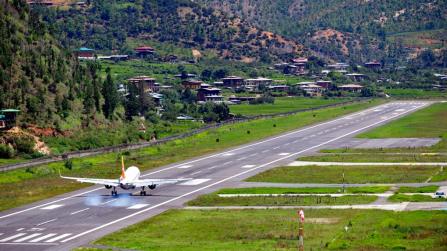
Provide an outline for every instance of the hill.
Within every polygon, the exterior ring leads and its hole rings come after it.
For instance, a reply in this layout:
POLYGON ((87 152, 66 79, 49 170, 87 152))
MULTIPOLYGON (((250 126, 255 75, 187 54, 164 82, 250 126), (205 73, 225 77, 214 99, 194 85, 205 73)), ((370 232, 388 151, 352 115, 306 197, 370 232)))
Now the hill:
POLYGON ((0 109, 9 108, 16 108, 20 109, 19 123, 26 123, 58 127, 72 110, 78 110, 85 96, 84 88, 88 87, 91 81, 91 75, 86 73, 86 69, 79 64, 76 58, 62 48, 49 32, 48 27, 41 21, 41 17, 35 13, 30 11, 25 1, 19 0, 12 1, 0 0, 0 7, 0 109))
POLYGON ((342 61, 347 58, 357 62, 374 59, 393 60, 398 55, 399 59, 403 59, 410 53, 405 46, 387 38, 396 33, 422 31, 428 31, 438 29, 445 33, 447 26, 447 1, 431 0, 416 1, 380 0, 371 1, 361 0, 258 0, 254 1, 242 0, 200 0, 201 3, 239 17, 263 29, 267 29, 290 38, 294 39, 318 54, 342 61))
POLYGON ((140 44, 170 43, 185 48, 197 49, 206 53, 226 59, 233 59, 248 62, 260 60, 267 61, 271 58, 293 57, 302 50, 302 46, 297 43, 270 32, 259 29, 247 23, 235 16, 231 16, 219 10, 204 7, 192 1, 180 0, 156 1, 132 1, 114 0, 110 1, 96 0, 84 8, 35 8, 41 12, 56 35, 62 42, 65 47, 74 48, 81 46, 87 46, 97 50, 116 51, 131 54, 134 47, 140 44))

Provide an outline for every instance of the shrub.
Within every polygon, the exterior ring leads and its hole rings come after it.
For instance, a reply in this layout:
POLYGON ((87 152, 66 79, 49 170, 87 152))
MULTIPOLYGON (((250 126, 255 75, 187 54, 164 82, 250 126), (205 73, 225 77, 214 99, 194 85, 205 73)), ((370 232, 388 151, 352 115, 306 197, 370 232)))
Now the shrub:
POLYGON ((29 154, 33 154, 34 152, 35 141, 30 138, 24 137, 17 137, 19 138, 15 138, 15 146, 18 152, 29 154))
POLYGON ((1 144, 0 147, 0 158, 13 158, 15 154, 14 151, 14 149, 10 146, 5 144, 1 144))

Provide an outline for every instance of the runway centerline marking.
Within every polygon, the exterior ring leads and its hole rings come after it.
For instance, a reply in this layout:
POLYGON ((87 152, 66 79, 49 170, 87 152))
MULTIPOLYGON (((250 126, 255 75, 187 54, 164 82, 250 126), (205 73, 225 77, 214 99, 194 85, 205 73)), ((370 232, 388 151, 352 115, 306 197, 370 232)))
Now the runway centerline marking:
POLYGON ((211 170, 218 167, 218 165, 213 165, 215 166, 212 166, 206 169, 211 170))
POLYGON ((194 180, 190 180, 179 184, 179 185, 186 186, 193 186, 201 184, 206 182, 210 180, 211 179, 192 179, 194 180))
POLYGON ((196 172, 195 172, 189 175, 191 175, 191 176, 201 173, 203 171, 198 171, 196 172))
POLYGON ((89 208, 85 208, 85 209, 80 210, 70 213, 70 215, 74 215, 80 213, 84 211, 89 210, 89 208))
POLYGON ((291 154, 289 153, 281 153, 277 155, 281 156, 285 156, 291 154))
POLYGON ((127 209, 131 209, 135 210, 136 209, 140 209, 144 207, 149 206, 149 204, 136 204, 134 205, 133 205, 127 208, 127 209))
POLYGON ((246 157, 242 157, 237 159, 239 161, 246 159, 248 158, 246 157))
MULTIPOLYGON (((148 211, 159 207, 198 192, 217 185, 227 181, 243 175, 253 171, 280 161, 300 154, 338 140, 345 137, 359 132, 366 129, 380 124, 398 116, 394 116, 386 120, 382 120, 349 132, 345 134, 324 142, 305 149, 267 163, 247 170, 226 178, 205 186, 184 194, 163 202, 142 210, 126 216, 104 224, 73 236, 60 242, 64 243, 77 238, 106 227, 125 220, 148 211)), ((419 108, 417 108, 408 110, 402 114, 408 113, 419 108)))
POLYGON ((240 168, 252 168, 256 166, 254 165, 245 165, 240 168))
POLYGON ((36 226, 40 226, 45 224, 48 223, 52 222, 57 220, 57 218, 56 218, 43 222, 40 223, 35 225, 36 226))
POLYGON ((114 199, 101 203, 100 204, 100 205, 104 205, 112 202, 117 200, 119 199, 114 199))

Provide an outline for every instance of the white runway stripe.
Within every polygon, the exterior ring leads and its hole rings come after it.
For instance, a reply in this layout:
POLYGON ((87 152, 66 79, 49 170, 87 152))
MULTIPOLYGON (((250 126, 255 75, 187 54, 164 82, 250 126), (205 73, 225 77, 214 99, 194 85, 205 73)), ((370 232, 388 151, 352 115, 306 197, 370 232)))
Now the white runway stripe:
POLYGON ((45 235, 29 241, 29 242, 33 243, 41 241, 45 239, 47 239, 56 235, 58 234, 56 233, 51 233, 46 235, 45 235))
POLYGON ((89 208, 84 208, 86 209, 79 210, 71 213, 70 215, 74 215, 84 211, 89 210, 89 208))
POLYGON ((54 205, 50 205, 42 208, 40 209, 46 210, 50 210, 58 208, 64 206, 61 204, 52 204, 54 205))
POLYGON ((182 183, 178 185, 192 186, 201 184, 210 180, 211 179, 192 179, 194 180, 187 181, 183 183, 182 183))
POLYGON ((278 155, 283 156, 285 156, 291 154, 289 153, 281 153, 278 155))
POLYGON ((57 236, 48 240, 44 241, 48 243, 50 242, 54 242, 58 240, 62 239, 71 235, 71 233, 66 233, 68 234, 63 234, 59 236, 57 236))
POLYGON ((254 165, 245 165, 240 168, 251 168, 256 166, 254 165))
POLYGON ((128 209, 140 209, 149 205, 150 204, 136 204, 134 205, 127 208, 128 209))
POLYGON ((40 235, 42 234, 40 233, 35 233, 21 238, 19 239, 14 240, 14 242, 21 242, 25 241, 29 239, 31 239, 40 235))
POLYGON ((186 169, 192 167, 192 165, 183 165, 178 167, 180 169, 186 169))
POLYGON ((22 236, 27 234, 25 233, 18 233, 18 234, 5 238, 0 240, 0 242, 6 242, 22 236))

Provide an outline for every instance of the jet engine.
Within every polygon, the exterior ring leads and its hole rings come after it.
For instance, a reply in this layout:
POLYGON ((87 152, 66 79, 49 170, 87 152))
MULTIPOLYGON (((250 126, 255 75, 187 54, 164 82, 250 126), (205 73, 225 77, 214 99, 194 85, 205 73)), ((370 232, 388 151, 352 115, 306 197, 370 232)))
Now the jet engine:
POLYGON ((110 185, 105 185, 106 190, 107 189, 111 189, 113 187, 110 185))
POLYGON ((156 186, 154 183, 153 185, 149 185, 148 188, 152 190, 153 190, 157 187, 156 186))

